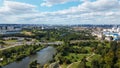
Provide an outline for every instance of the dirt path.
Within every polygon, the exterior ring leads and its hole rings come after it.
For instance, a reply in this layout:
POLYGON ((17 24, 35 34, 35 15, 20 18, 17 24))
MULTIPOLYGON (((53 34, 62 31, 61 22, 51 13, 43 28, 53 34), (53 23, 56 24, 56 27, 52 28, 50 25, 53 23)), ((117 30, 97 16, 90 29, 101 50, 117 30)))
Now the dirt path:
POLYGON ((93 57, 95 54, 96 53, 91 53, 93 54, 85 59, 88 61, 90 61, 89 58, 93 57))
MULTIPOLYGON (((94 53, 93 53, 85 59, 88 61, 89 61, 89 57, 90 58, 96 54, 94 53)), ((67 68, 70 68, 72 64, 76 63, 80 63, 82 61, 77 61, 79 62, 74 62, 67 66, 67 68)))
POLYGON ((72 64, 82 62, 80 61, 76 62, 74 62, 67 66, 67 68, 70 68, 72 64))
POLYGON ((54 68, 52 67, 58 68, 62 68, 59 64, 59 62, 53 62, 55 63, 51 63, 48 68, 54 68))

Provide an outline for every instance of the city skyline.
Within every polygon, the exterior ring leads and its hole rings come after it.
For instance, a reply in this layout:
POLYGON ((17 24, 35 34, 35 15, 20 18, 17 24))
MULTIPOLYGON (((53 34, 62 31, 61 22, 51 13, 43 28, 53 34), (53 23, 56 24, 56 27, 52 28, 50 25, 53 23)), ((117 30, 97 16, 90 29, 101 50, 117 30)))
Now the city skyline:
POLYGON ((38 1, 32 0, 0 0, 0 24, 118 24, 120 23, 119 19, 120 13, 120 0, 36 0, 38 1))

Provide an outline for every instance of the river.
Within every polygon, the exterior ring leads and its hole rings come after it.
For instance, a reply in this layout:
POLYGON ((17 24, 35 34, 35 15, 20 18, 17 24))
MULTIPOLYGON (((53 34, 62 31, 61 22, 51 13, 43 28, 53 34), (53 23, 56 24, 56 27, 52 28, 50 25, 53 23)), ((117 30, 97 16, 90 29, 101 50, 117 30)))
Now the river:
POLYGON ((4 68, 28 68, 30 62, 36 60, 38 60, 36 61, 42 65, 52 60, 53 59, 53 55, 55 55, 57 51, 56 50, 54 47, 50 46, 48 46, 48 47, 43 49, 39 51, 34 55, 29 56, 25 58, 20 61, 11 63, 3 67, 4 68))

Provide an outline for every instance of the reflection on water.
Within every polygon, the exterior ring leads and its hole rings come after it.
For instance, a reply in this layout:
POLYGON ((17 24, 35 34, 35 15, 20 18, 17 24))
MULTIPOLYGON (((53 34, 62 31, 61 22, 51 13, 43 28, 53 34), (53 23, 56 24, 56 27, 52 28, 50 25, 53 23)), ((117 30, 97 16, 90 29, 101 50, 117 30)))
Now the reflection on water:
POLYGON ((38 52, 37 53, 36 55, 32 55, 28 57, 27 57, 22 60, 18 62, 14 62, 7 65, 2 68, 28 68, 30 62, 34 60, 37 60, 39 64, 40 63, 42 65, 48 62, 53 59, 53 55, 57 52, 55 48, 51 46, 47 46, 49 47, 45 48, 42 50, 38 52))

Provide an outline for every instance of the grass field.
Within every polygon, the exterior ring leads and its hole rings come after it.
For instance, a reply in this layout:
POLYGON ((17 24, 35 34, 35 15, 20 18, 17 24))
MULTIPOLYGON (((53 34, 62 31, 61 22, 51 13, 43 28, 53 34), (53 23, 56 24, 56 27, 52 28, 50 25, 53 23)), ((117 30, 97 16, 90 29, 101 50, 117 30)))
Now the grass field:
POLYGON ((91 55, 89 54, 79 54, 71 53, 67 56, 64 57, 68 59, 72 61, 70 62, 75 62, 80 61, 83 57, 91 55))
POLYGON ((101 56, 97 54, 95 54, 95 55, 90 58, 89 59, 91 63, 92 60, 96 60, 100 58, 101 56))
MULTIPOLYGON (((100 55, 96 54, 88 59, 91 60, 87 62, 86 63, 87 66, 91 66, 91 62, 93 59, 99 59, 100 57, 100 55)), ((80 68, 77 66, 81 63, 79 62, 81 61, 77 62, 72 63, 72 65, 68 68, 80 68)), ((91 56, 86 54, 86 55, 81 54, 79 55, 80 57, 78 58, 82 59, 85 55, 86 57, 91 56)))

